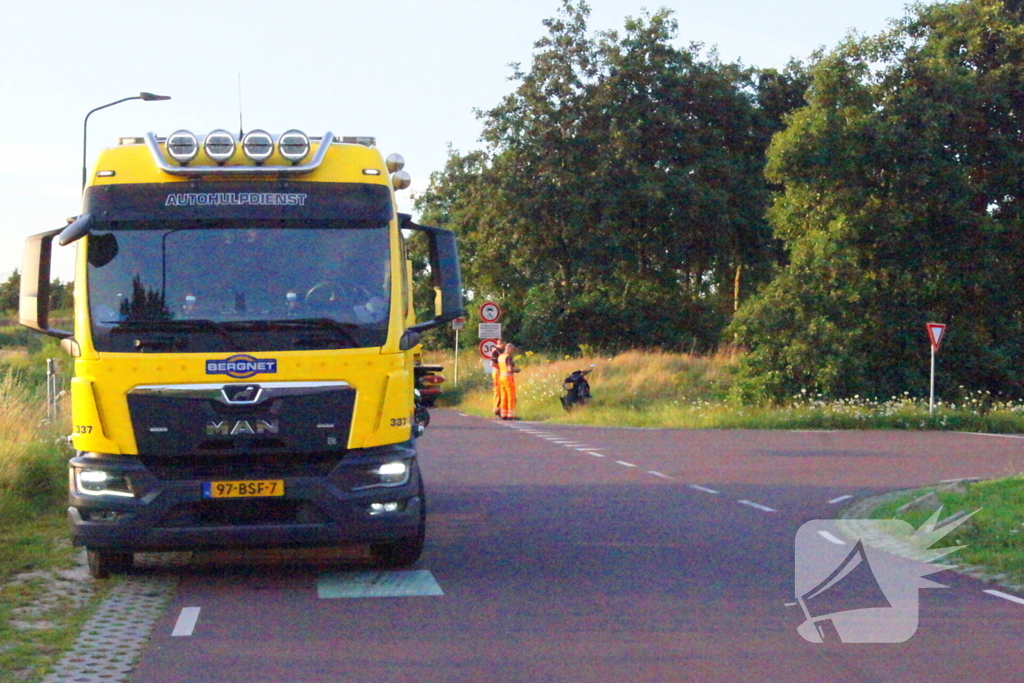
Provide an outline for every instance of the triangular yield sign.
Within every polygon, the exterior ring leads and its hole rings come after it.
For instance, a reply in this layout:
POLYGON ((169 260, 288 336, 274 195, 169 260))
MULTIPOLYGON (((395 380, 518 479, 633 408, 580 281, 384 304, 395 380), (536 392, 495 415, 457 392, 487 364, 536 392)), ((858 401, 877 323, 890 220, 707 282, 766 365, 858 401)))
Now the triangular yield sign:
POLYGON ((926 325, 930 339, 933 351, 938 351, 942 339, 946 328, 946 324, 932 323, 926 323, 926 325))

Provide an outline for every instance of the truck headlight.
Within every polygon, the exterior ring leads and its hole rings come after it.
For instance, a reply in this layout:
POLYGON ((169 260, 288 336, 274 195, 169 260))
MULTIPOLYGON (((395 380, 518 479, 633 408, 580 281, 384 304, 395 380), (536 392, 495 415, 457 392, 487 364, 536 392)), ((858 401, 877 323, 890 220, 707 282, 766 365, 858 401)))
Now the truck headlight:
POLYGON ((370 467, 362 471, 359 477, 360 483, 352 489, 360 490, 378 487, 389 487, 405 485, 409 480, 411 470, 409 464, 405 461, 398 460, 370 467))
POLYGON ((92 469, 74 469, 76 493, 91 496, 103 496, 134 497, 135 493, 130 479, 127 475, 108 472, 104 470, 92 469))

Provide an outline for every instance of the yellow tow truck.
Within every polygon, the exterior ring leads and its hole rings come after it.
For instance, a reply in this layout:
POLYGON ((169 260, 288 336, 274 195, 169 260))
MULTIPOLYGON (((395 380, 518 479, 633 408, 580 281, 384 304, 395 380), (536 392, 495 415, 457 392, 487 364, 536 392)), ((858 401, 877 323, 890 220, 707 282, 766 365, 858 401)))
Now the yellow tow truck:
POLYGON ((414 413, 414 372, 421 332, 463 314, 457 247, 452 232, 417 224, 396 209, 395 191, 410 184, 401 155, 382 156, 372 138, 310 137, 297 129, 274 135, 258 129, 242 135, 218 129, 202 137, 181 129, 166 137, 125 138, 99 156, 85 189, 82 213, 65 227, 26 239, 20 305, 21 324, 57 338, 74 360, 69 518, 74 545, 87 547, 91 572, 98 578, 130 569, 135 551, 366 543, 382 565, 401 566, 417 561, 424 544, 426 499, 417 461, 414 413), (52 241, 77 246, 74 329, 51 328, 48 308, 52 241), (412 302, 412 269, 405 249, 410 230, 426 234, 435 296, 434 318, 417 324, 412 302))

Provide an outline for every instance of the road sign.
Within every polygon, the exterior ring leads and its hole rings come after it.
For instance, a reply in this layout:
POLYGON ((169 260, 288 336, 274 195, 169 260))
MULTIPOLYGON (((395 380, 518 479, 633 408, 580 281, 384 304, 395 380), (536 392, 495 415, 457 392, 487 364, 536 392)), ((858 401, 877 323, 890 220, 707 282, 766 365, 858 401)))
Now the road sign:
POLYGON ((934 352, 938 351, 946 328, 946 324, 932 323, 926 323, 926 325, 932 348, 934 352))
POLYGON ((931 344, 930 388, 929 409, 930 413, 934 412, 935 399, 934 401, 935 389, 935 358, 945 332, 946 325, 938 323, 926 323, 926 326, 931 344))
POLYGON ((497 322, 501 317, 502 311, 497 304, 488 301, 482 304, 480 308, 480 316, 482 321, 489 323, 497 322))
POLYGON ((490 359, 498 341, 497 339, 484 339, 479 342, 478 348, 481 356, 486 359, 490 359))
POLYGON ((459 331, 463 330, 466 322, 464 318, 457 318, 452 321, 452 327, 454 331, 459 331))
POLYGON ((478 323, 478 337, 482 339, 501 339, 501 330, 502 326, 501 323, 478 323))

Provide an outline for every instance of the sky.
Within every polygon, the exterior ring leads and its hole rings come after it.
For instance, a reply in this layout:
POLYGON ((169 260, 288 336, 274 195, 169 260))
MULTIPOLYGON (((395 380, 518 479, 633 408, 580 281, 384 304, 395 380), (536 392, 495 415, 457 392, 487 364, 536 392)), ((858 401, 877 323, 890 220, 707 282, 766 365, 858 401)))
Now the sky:
MULTIPOLYGON (((65 219, 80 212, 84 116, 92 108, 145 91, 172 97, 166 102, 129 101, 93 114, 88 121, 88 163, 121 136, 166 135, 182 127, 201 135, 218 127, 238 131, 240 106, 245 131, 258 127, 276 134, 295 127, 311 135, 374 135, 382 153, 401 152, 414 181, 411 189, 398 194, 401 210, 411 210, 411 195, 427 186, 430 173, 443 168, 450 147, 463 152, 479 148, 481 125, 474 111, 490 109, 515 88, 510 63, 529 65, 535 41, 547 33, 542 21, 557 14, 560 0, 386 0, 290 0, 286 2, 208 0, 167 3, 112 0, 38 0, 6 6, 0 31, 0 279, 20 268, 24 237, 65 225, 65 219)), ((759 67, 782 67, 792 58, 804 59, 819 47, 833 48, 851 29, 872 36, 906 13, 905 0, 863 0, 853 3, 812 0, 662 0, 589 0, 591 31, 621 29, 626 17, 665 7, 675 11, 679 46, 697 41, 717 48, 721 59, 759 67)), ((54 275, 70 280, 73 247, 56 249, 54 275)))

